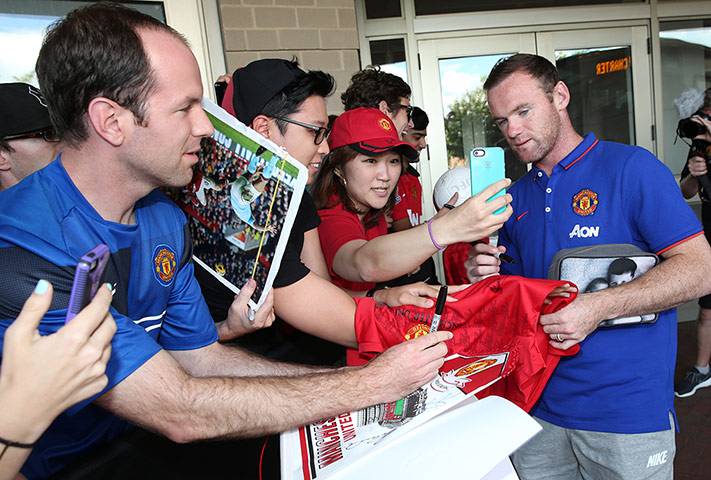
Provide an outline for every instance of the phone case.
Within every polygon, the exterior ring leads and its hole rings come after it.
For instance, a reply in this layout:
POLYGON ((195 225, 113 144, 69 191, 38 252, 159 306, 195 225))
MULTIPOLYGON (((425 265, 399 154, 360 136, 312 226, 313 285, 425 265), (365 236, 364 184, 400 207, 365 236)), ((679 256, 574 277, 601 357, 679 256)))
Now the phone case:
POLYGON ((92 299, 103 280, 104 271, 109 258, 109 248, 103 244, 99 244, 80 258, 77 264, 68 306, 65 323, 74 318, 92 299))
MULTIPOLYGON (((477 194, 490 185, 500 180, 505 178, 505 172, 504 153, 502 148, 498 147, 475 147, 470 152, 470 165, 471 187, 472 196, 477 194)), ((505 194, 506 190, 502 189, 486 201, 489 202, 493 199, 505 194)), ((494 214, 500 214, 506 209, 503 207, 494 212, 494 214)))
MULTIPOLYGON (((549 268, 548 277, 550 279, 570 281, 578 286, 580 292, 592 292, 631 280, 648 271, 659 263, 659 257, 653 253, 645 251, 631 244, 603 244, 591 246, 560 250, 554 257, 549 268)), ((658 313, 646 315, 605 320, 600 323, 600 327, 654 323, 658 317, 658 313)))
POLYGON ((223 99, 226 92, 226 91, 228 84, 227 82, 215 82, 214 87, 216 97, 216 101, 217 105, 221 105, 223 99))

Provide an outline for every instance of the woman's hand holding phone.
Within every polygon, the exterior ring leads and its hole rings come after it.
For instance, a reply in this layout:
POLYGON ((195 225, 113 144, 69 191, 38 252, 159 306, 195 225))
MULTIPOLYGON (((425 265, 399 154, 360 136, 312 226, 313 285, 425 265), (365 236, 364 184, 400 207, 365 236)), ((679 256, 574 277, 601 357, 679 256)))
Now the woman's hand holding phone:
POLYGON ((50 306, 53 293, 52 286, 46 280, 40 280, 19 315, 5 333, 2 363, 0 374, 0 409, 3 413, 0 423, 2 436, 16 442, 33 443, 58 415, 71 406, 102 391, 108 383, 105 371, 111 352, 110 342, 116 330, 116 325, 109 311, 112 295, 109 285, 100 288, 93 301, 70 322, 53 334, 41 336, 37 327, 50 306))

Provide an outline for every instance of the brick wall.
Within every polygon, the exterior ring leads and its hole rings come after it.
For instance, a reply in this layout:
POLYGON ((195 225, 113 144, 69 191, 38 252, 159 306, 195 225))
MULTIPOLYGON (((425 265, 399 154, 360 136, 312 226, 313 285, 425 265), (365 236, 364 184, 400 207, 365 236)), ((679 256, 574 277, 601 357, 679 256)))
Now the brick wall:
POLYGON ((227 68, 230 73, 254 60, 264 58, 287 58, 297 57, 302 68, 309 70, 323 70, 333 75, 337 84, 337 92, 327 101, 329 113, 341 113, 340 93, 347 87, 351 75, 360 69, 354 0, 218 0, 222 24, 223 41, 227 68))

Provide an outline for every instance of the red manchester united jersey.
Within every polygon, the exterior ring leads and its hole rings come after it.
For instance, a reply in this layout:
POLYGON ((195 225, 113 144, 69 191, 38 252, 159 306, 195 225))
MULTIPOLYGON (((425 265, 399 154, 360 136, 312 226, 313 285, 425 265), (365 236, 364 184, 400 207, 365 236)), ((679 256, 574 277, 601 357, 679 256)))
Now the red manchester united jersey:
MULTIPOLYGON (((453 331, 454 337, 448 343, 449 353, 470 356, 509 352, 511 368, 507 368, 503 379, 477 395, 480 398, 493 394, 506 398, 527 411, 533 406, 562 355, 573 355, 579 351, 578 345, 564 351, 549 346, 549 338, 539 323, 539 315, 552 313, 568 304, 577 296, 551 298, 552 302, 546 306, 543 301, 556 288, 565 282, 499 275, 487 278, 460 292, 451 294, 458 301, 446 303, 438 328, 453 331)), ((355 321, 360 360, 364 363, 388 347, 428 333, 435 309, 412 306, 393 308, 376 306, 371 298, 357 298, 358 305, 355 321)))

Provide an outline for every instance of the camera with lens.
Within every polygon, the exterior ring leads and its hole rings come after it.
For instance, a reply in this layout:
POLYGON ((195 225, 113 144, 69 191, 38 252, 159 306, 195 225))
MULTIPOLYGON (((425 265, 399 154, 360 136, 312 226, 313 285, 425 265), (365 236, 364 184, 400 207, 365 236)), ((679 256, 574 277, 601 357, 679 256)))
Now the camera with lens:
MULTIPOLYGON (((677 129, 677 133, 679 137, 688 138, 693 138, 699 135, 706 133, 707 130, 705 126, 693 120, 690 118, 684 118, 679 121, 677 129)), ((711 116, 699 111, 694 114, 694 115, 705 119, 711 121, 711 116)))

